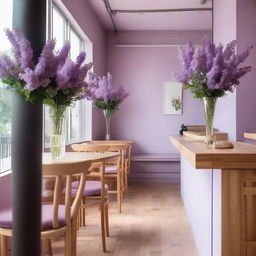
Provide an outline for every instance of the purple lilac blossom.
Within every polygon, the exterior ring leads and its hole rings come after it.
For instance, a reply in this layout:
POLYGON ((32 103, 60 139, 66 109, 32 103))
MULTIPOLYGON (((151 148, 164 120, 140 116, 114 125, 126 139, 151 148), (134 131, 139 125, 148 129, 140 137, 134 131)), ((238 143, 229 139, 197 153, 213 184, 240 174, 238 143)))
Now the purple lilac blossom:
POLYGON ((17 30, 11 31, 8 29, 5 30, 6 35, 10 42, 12 46, 12 52, 14 59, 11 59, 9 56, 5 55, 1 55, 0 58, 0 79, 10 79, 13 81, 19 79, 19 73, 21 70, 25 70, 26 68, 30 68, 34 65, 32 60, 33 56, 33 52, 29 41, 25 38, 23 34, 17 30))
POLYGON ((57 87, 58 89, 65 88, 78 88, 85 89, 87 88, 87 84, 85 81, 86 76, 88 71, 91 67, 91 65, 90 64, 86 64, 82 66, 81 66, 85 59, 86 54, 83 51, 77 58, 77 59, 76 63, 69 59, 66 59, 66 61, 64 65, 57 71, 56 78, 57 87))
POLYGON ((97 77, 97 75, 90 72, 89 75, 88 88, 87 99, 94 101, 94 102, 98 100, 105 102, 103 103, 107 103, 110 101, 115 101, 119 104, 129 95, 120 84, 117 88, 113 88, 112 83, 112 76, 109 72, 106 76, 101 77, 97 77))
POLYGON ((183 70, 179 73, 175 75, 178 81, 184 84, 190 84, 190 86, 194 86, 190 82, 191 75, 203 74, 206 78, 207 84, 208 89, 213 90, 227 91, 228 90, 232 91, 233 87, 239 84, 239 79, 251 70, 251 66, 239 68, 238 66, 248 57, 253 46, 248 46, 246 50, 239 54, 235 54, 236 46, 236 41, 231 41, 223 50, 223 46, 220 43, 219 46, 215 46, 209 38, 204 38, 201 46, 200 46, 194 50, 191 42, 189 42, 185 48, 180 50, 179 56, 183 70))
POLYGON ((195 50, 191 41, 189 41, 186 48, 180 48, 179 51, 179 59, 183 68, 183 71, 179 74, 177 74, 177 79, 183 83, 187 83, 189 76, 189 75, 191 72, 191 68, 190 68, 194 53, 195 50))
POLYGON ((24 89, 30 92, 34 91, 38 92, 38 99, 48 104, 54 105, 63 104, 68 106, 78 99, 85 98, 88 85, 85 80, 88 70, 92 67, 91 63, 87 64, 83 64, 86 57, 86 52, 81 52, 74 63, 69 57, 70 45, 67 41, 59 52, 54 52, 55 44, 56 44, 55 40, 49 40, 44 47, 35 67, 32 61, 33 53, 29 41, 25 39, 24 35, 20 32, 16 30, 12 31, 6 29, 6 34, 12 45, 14 60, 6 55, 0 56, 0 79, 2 79, 9 85, 25 96, 26 100, 30 101, 29 93, 25 93, 24 89), (15 87, 17 84, 19 88, 15 87))
POLYGON ((32 67, 33 65, 33 60, 32 62, 33 55, 33 51, 30 43, 19 30, 15 29, 14 31, 11 31, 8 29, 5 30, 6 35, 11 43, 13 48, 12 49, 13 54, 16 64, 16 65, 21 67, 21 69, 24 69, 28 67, 32 67))
POLYGON ((14 79, 18 78, 19 70, 14 62, 9 56, 5 55, 1 55, 0 58, 0 79, 5 79, 10 78, 10 77, 14 79))
POLYGON ((20 74, 20 78, 24 80, 25 81, 26 81, 25 87, 24 88, 30 91, 32 91, 39 87, 40 87, 40 83, 38 77, 34 71, 29 68, 27 68, 23 74, 20 74))
POLYGON ((65 62, 69 54, 70 48, 70 43, 67 41, 66 41, 63 46, 62 48, 56 57, 58 60, 58 62, 60 66, 64 65, 65 62))

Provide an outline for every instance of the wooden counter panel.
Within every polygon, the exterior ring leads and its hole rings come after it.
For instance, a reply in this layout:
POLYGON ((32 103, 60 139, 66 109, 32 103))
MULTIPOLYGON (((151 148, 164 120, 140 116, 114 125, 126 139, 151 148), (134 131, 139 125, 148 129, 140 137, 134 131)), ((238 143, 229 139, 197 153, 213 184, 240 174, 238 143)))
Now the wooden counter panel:
POLYGON ((178 150, 190 163, 195 169, 221 169, 221 256, 256 256, 256 167, 256 145, 239 142, 233 142, 234 149, 215 149, 211 148, 199 140, 176 136, 171 136, 170 141, 178 150))
POLYGON ((199 169, 252 169, 256 168, 256 145, 253 145, 241 142, 231 142, 235 145, 233 149, 214 149, 199 140, 193 140, 189 138, 177 136, 170 136, 170 141, 177 149, 191 164, 194 168, 199 169))

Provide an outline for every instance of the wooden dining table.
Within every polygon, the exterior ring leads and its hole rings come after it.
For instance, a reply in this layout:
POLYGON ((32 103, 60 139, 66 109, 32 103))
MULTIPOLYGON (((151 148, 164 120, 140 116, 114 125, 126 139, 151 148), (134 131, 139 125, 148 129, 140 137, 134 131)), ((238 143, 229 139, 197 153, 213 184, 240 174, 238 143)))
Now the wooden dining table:
MULTIPOLYGON (((74 163, 82 161, 90 161, 93 163, 101 162, 101 163, 109 161, 114 161, 119 157, 119 153, 117 152, 103 152, 99 153, 95 152, 66 152, 64 157, 62 158, 53 159, 51 153, 43 153, 42 160, 42 165, 47 164, 47 165, 51 164, 62 163, 68 163, 66 164, 74 163)), ((71 244, 72 255, 76 256, 76 237, 75 240, 74 244, 71 244)))
POLYGON ((86 160, 94 162, 100 162, 106 160, 112 160, 116 159, 119 155, 119 153, 117 152, 104 152, 100 153, 94 152, 66 152, 64 157, 62 158, 53 159, 51 153, 43 153, 42 164, 47 164, 66 163, 70 163, 82 161, 86 161, 86 160))

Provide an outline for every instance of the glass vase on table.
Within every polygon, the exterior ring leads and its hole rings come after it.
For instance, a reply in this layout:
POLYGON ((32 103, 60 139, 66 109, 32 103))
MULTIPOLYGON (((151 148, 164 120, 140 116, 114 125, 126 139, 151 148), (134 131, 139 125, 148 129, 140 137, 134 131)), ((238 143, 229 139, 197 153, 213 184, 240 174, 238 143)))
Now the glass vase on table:
POLYGON ((214 139, 215 141, 214 135, 214 131, 213 126, 214 116, 217 99, 219 97, 203 97, 204 110, 205 118, 206 129, 205 142, 207 145, 211 145, 214 144, 214 139))
POLYGON ((50 106, 50 113, 51 125, 50 146, 51 154, 53 159, 59 158, 63 158, 65 155, 66 129, 66 125, 65 121, 66 117, 66 112, 67 106, 65 105, 57 105, 55 106, 50 106))
POLYGON ((111 118, 115 111, 115 110, 104 109, 103 112, 104 117, 105 119, 106 131, 105 136, 105 140, 110 140, 111 138, 111 118))

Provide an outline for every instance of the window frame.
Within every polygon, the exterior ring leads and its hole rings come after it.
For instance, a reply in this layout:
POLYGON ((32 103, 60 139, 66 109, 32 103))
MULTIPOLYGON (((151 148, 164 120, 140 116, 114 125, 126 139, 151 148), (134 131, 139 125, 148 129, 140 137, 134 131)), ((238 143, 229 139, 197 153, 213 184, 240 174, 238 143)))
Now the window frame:
MULTIPOLYGON (((64 31, 64 40, 70 40, 71 36, 71 31, 73 31, 80 40, 80 47, 79 51, 88 50, 91 52, 87 53, 87 58, 86 62, 92 62, 93 46, 91 40, 86 36, 84 32, 71 14, 63 3, 59 0, 48 0, 47 5, 48 14, 47 15, 47 39, 53 38, 53 9, 58 12, 59 15, 62 16, 65 22, 64 31)), ((67 115, 67 136, 66 145, 71 144, 75 142, 78 142, 92 139, 92 103, 84 99, 79 101, 79 130, 78 139, 72 139, 71 108, 68 108, 67 115)), ((43 126, 44 138, 45 136, 45 107, 44 109, 44 128, 43 126)), ((49 145, 44 143, 44 146, 48 147, 49 145)))
MULTIPOLYGON (((10 126, 10 130, 6 132, 2 133, 0 133, 0 177, 2 177, 11 173, 11 138, 12 134, 11 127, 11 122, 12 118, 11 109, 12 107, 10 102, 12 97, 11 93, 10 92, 3 96, 8 97, 10 105, 7 103, 8 104, 10 108, 8 112, 10 119, 8 123, 10 126), (7 143, 2 142, 7 140, 7 143), (6 168, 1 168, 4 167, 6 168)), ((3 11, 9 15, 5 17, 4 17, 7 22, 3 22, 4 25, 1 25, 1 30, 3 27, 11 29, 13 28, 12 15, 13 17, 13 1, 11 1, 7 4, 10 4, 11 8, 7 8, 3 11)), ((0 51, 1 55, 3 53, 9 55, 10 52, 11 54, 11 45, 9 44, 10 48, 6 49, 0 51)), ((0 90, 4 90, 2 87, 3 83, 1 81, 0 83, 0 90)), ((1 109, 3 107, 1 106, 0 106, 1 109)), ((0 33, 4 33, 3 31, 0 33)), ((1 119, 0 117, 0 121, 1 123, 1 119)))

